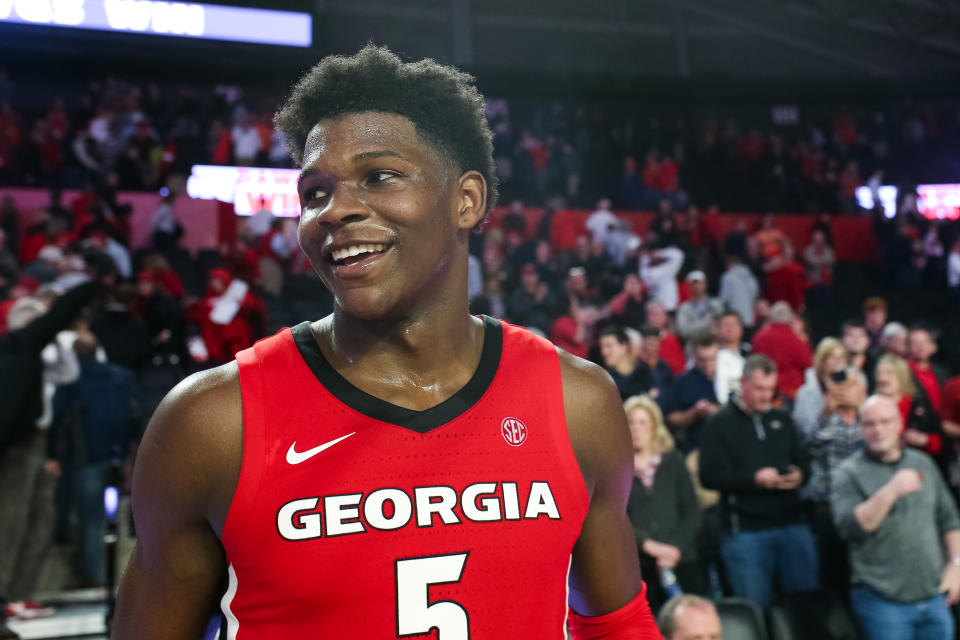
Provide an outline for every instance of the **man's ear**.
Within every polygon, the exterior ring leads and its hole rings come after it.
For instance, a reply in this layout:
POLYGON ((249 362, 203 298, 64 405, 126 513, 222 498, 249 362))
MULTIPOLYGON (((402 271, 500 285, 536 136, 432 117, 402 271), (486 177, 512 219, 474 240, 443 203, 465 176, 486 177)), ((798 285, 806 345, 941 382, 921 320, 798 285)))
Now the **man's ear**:
POLYGON ((473 170, 465 172, 459 179, 458 204, 458 229, 472 229, 483 219, 486 213, 487 187, 485 179, 480 172, 473 170))

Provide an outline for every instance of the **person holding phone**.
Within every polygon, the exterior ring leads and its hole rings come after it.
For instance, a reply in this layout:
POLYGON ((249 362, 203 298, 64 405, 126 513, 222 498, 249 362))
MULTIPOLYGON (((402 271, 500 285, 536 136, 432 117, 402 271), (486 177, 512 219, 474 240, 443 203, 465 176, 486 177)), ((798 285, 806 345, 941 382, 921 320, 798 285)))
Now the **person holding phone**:
POLYGON ((700 443, 700 478, 704 488, 720 490, 724 529, 721 552, 734 596, 746 598, 764 607, 770 604, 775 583, 781 593, 817 590, 820 585, 816 546, 798 491, 810 476, 809 458, 789 413, 770 407, 777 387, 777 366, 771 358, 755 353, 745 361, 739 392, 706 423, 700 443))

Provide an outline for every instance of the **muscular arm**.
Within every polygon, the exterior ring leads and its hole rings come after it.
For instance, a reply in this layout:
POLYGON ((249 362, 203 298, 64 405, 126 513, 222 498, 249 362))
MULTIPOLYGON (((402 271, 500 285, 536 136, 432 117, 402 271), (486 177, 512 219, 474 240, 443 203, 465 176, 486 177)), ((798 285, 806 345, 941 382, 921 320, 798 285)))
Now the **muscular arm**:
POLYGON ((626 505, 632 483, 632 446, 626 419, 617 390, 610 377, 600 368, 561 351, 561 362, 565 410, 572 443, 590 495, 590 507, 579 538, 573 549, 570 582, 570 606, 580 615, 599 616, 615 611, 630 602, 641 590, 641 580, 637 550, 631 525, 626 513, 626 505))
POLYGON ((239 474, 242 455, 242 411, 236 363, 190 377, 175 388, 161 404, 148 427, 139 450, 133 482, 133 509, 139 538, 120 588, 111 638, 182 640, 201 638, 216 605, 225 573, 224 554, 219 537, 239 474))

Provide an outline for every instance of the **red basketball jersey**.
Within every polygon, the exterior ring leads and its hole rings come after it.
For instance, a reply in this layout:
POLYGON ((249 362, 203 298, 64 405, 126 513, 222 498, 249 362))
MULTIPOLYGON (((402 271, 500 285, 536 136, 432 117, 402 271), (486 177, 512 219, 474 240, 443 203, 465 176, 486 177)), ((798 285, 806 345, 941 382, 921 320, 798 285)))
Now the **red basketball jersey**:
POLYGON ((285 330, 238 354, 244 421, 243 467, 222 535, 229 568, 229 585, 221 603, 229 640, 289 638, 383 640, 414 638, 491 640, 564 639, 569 560, 588 508, 588 494, 571 446, 564 414, 558 354, 552 344, 525 330, 484 317, 484 342, 479 366, 470 381, 450 399, 424 412, 401 408, 360 391, 338 374, 323 356, 307 322, 285 330))

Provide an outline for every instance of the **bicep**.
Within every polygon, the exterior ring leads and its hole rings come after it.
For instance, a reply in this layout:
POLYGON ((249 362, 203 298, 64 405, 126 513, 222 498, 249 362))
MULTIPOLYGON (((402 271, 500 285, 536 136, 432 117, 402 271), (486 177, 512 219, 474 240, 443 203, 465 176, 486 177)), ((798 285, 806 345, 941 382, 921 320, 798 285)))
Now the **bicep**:
POLYGON ((220 512, 225 512, 226 487, 234 488, 241 443, 235 442, 239 418, 238 387, 222 371, 179 387, 161 404, 146 431, 138 451, 132 487, 133 512, 139 538, 119 591, 113 638, 201 638, 222 590, 226 571, 224 550, 210 522, 219 522, 220 512))
POLYGON ((149 437, 139 451, 133 485, 133 506, 138 539, 119 592, 113 638, 201 638, 216 604, 216 598, 225 574, 223 549, 201 511, 186 494, 189 490, 172 472, 175 466, 149 437))
POLYGON ((602 615, 618 609, 632 600, 640 590, 641 582, 638 556, 632 526, 626 512, 626 506, 632 484, 632 446, 626 419, 617 390, 607 374, 593 365, 581 365, 564 368, 564 392, 565 406, 572 443, 590 494, 590 506, 572 555, 570 579, 570 603, 575 612, 591 616, 602 615))

